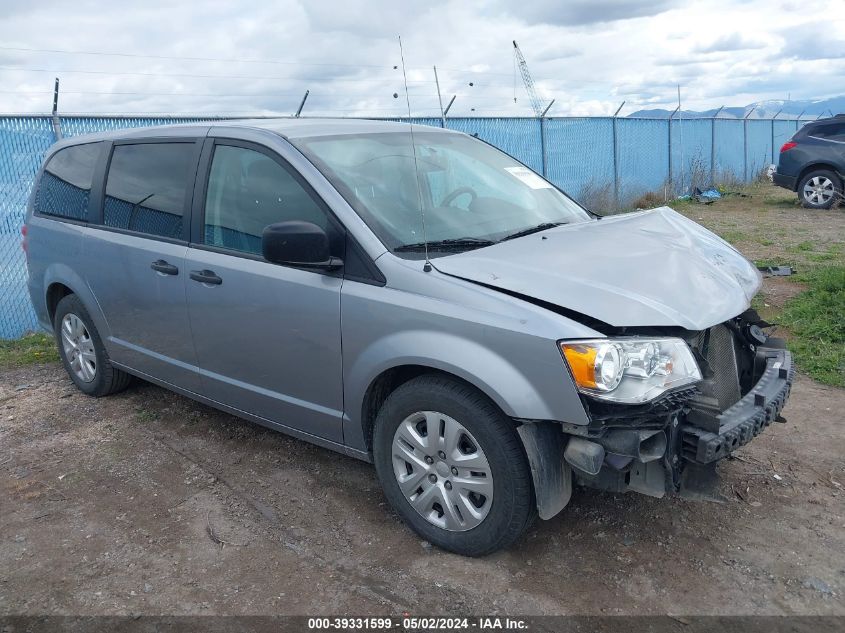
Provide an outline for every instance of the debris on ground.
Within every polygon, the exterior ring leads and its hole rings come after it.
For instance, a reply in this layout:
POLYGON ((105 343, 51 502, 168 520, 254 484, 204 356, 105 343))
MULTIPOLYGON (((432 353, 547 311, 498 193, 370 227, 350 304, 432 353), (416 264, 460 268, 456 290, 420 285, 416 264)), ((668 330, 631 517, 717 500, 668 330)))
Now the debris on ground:
POLYGON ((834 591, 828 583, 816 577, 808 577, 802 582, 802 586, 805 588, 814 590, 826 595, 835 595, 834 591))
POLYGON ((708 189, 703 191, 696 186, 693 190, 692 196, 697 202, 705 204, 711 204, 722 197, 721 193, 717 190, 713 188, 708 189))
POLYGON ((795 270, 790 266, 758 266, 758 270, 763 273, 764 276, 790 276, 795 274, 795 270))

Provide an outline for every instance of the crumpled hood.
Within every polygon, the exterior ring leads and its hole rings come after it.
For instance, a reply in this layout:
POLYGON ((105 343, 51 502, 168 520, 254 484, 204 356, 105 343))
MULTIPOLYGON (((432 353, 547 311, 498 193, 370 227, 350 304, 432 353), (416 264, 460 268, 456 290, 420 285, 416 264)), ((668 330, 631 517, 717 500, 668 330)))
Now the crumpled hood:
POLYGON ((724 240, 668 207, 608 217, 601 220, 569 225, 475 250, 435 259, 432 263, 440 272, 541 300, 597 319, 613 326, 678 326, 691 330, 701 330, 725 321, 743 312, 761 286, 761 275, 753 265, 724 240))

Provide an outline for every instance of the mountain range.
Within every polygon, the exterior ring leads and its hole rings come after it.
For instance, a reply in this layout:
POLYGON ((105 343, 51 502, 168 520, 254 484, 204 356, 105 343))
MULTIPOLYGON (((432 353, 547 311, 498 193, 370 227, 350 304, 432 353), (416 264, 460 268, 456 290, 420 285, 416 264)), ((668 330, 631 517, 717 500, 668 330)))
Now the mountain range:
MULTIPOLYGON (((740 119, 748 115, 749 118, 771 118, 778 114, 778 118, 796 118, 800 113, 803 119, 812 119, 821 116, 825 117, 845 112, 845 95, 819 100, 800 100, 796 101, 778 100, 761 101, 744 106, 730 107, 724 107, 719 113, 719 118, 733 118, 740 119)), ((629 118, 668 118, 673 111, 666 109, 643 109, 625 116, 629 118)), ((708 118, 714 116, 718 109, 713 109, 702 111, 681 110, 682 118, 708 118)))

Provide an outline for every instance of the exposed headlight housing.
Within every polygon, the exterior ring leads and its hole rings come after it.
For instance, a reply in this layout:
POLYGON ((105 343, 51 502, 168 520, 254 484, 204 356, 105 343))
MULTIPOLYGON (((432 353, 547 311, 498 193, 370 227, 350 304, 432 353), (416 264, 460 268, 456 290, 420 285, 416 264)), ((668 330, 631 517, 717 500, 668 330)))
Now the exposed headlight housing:
POLYGON ((559 345, 579 391, 599 399, 613 402, 635 404, 648 402, 670 390, 700 381, 701 373, 689 347, 683 340, 676 338, 633 338, 625 338, 561 341, 559 345))

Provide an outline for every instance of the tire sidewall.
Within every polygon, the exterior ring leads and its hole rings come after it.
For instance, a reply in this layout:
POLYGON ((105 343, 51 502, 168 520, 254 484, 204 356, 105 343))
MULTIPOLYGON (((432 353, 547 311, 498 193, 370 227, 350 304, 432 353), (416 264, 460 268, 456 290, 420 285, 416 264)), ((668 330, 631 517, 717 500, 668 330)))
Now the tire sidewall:
MULTIPOLYGON (((499 548, 494 544, 510 531, 513 523, 520 522, 520 531, 528 519, 517 511, 526 504, 526 499, 518 499, 516 481, 530 475, 525 455, 519 461, 509 457, 490 423, 493 416, 504 416, 491 404, 477 408, 472 400, 425 384, 413 389, 410 385, 403 385, 387 399, 376 420, 373 441, 373 453, 376 470, 388 500, 404 520, 423 538, 447 550, 466 555, 480 555, 499 548), (487 517, 477 527, 461 532, 451 532, 433 525, 417 512, 401 491, 395 477, 392 461, 392 445, 394 434, 400 423, 410 415, 423 410, 433 410, 452 417, 471 433, 482 449, 490 465, 494 486, 493 500, 487 517)), ((533 493, 527 501, 533 507, 533 493)))
POLYGON ((799 183, 797 190, 802 206, 812 209, 829 209, 839 200, 843 192, 843 187, 841 179, 834 173, 828 170, 814 170, 803 177, 799 183), (822 176, 832 180, 834 187, 834 196, 828 201, 822 204, 818 204, 810 202, 804 197, 804 188, 808 181, 816 176, 822 176))
POLYGON ((88 312, 76 295, 68 295, 59 302, 54 317, 54 336, 57 344, 60 357, 69 377, 80 390, 89 395, 99 395, 105 388, 106 373, 105 368, 108 361, 101 339, 88 312), (82 321, 92 340, 96 359, 95 378, 90 382, 86 382, 80 379, 72 368, 64 350, 61 334, 61 324, 65 316, 70 313, 74 314, 82 321))

